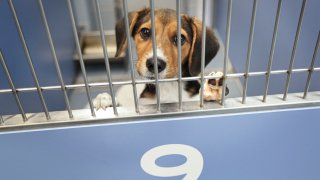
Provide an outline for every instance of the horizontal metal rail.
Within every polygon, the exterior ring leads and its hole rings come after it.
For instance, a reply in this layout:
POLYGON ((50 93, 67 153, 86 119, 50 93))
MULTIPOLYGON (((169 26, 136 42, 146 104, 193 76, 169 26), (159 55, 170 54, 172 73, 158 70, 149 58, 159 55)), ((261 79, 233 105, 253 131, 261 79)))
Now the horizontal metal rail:
MULTIPOLYGON (((85 88, 87 84, 74 84, 70 85, 65 85, 65 89, 69 90, 81 88, 85 88)), ((55 85, 57 86, 44 86, 40 87, 41 91, 57 90, 61 90, 61 86, 59 85, 55 85)), ((97 83, 88 83, 88 87, 105 87, 109 86, 109 82, 101 82, 97 83)), ((19 92, 30 92, 37 91, 37 87, 27 87, 25 88, 17 88, 16 91, 19 92)), ((259 76, 264 76, 268 73, 266 71, 262 71, 260 72, 250 72, 246 75, 250 77, 259 76)), ((235 73, 231 74, 228 74, 227 77, 230 78, 236 78, 243 77, 247 74, 245 73, 235 73)), ((130 85, 133 83, 130 81, 116 81, 118 82, 113 82, 113 85, 117 86, 126 85, 130 85)), ((275 71, 270 71, 270 74, 273 75, 287 74, 287 70, 273 70, 275 71)), ((309 68, 304 68, 302 69, 294 69, 293 68, 292 73, 304 73, 309 72, 309 68)), ((201 77, 182 77, 181 80, 184 81, 188 81, 201 80, 201 77)), ((159 79, 159 83, 168 82, 175 82, 179 80, 179 78, 171 78, 169 79, 159 79)), ((136 84, 156 83, 155 82, 155 80, 136 80, 136 84)), ((11 89, 0 89, 0 93, 11 93, 14 91, 11 89)), ((204 79, 211 79, 218 78, 221 76, 204 76, 204 79)), ((313 72, 320 72, 320 67, 318 67, 313 69, 313 72)))
MULTIPOLYGON (((212 115, 218 115, 231 113, 236 114, 246 112, 251 112, 287 109, 290 108, 315 108, 320 106, 320 91, 308 93, 308 98, 303 99, 303 93, 292 93, 288 94, 287 102, 282 100, 282 94, 273 95, 269 95, 267 103, 260 100, 262 96, 247 97, 246 105, 242 105, 242 97, 226 99, 226 102, 224 106, 219 105, 218 103, 206 102, 204 108, 193 109, 193 107, 198 106, 198 102, 187 102, 183 104, 184 111, 172 111, 174 108, 178 108, 177 103, 169 104, 162 104, 169 107, 170 111, 163 111, 162 113, 154 114, 154 109, 156 109, 156 104, 152 105, 143 106, 144 111, 142 111, 140 115, 133 111, 133 112, 119 113, 119 116, 115 116, 112 110, 105 112, 97 112, 95 119, 90 115, 90 111, 85 109, 79 110, 73 110, 74 114, 74 119, 70 120, 66 120, 68 117, 66 111, 51 112, 52 116, 52 120, 46 122, 44 113, 30 113, 26 115, 29 117, 28 123, 24 123, 19 115, 15 115, 3 116, 4 124, 0 128, 0 132, 9 132, 17 130, 30 130, 48 128, 57 128, 73 126, 108 124, 122 123, 124 122, 129 123, 143 121, 155 121, 158 116, 161 121, 167 118, 174 118, 199 116, 212 115)), ((117 109, 121 112, 121 108, 117 109)))

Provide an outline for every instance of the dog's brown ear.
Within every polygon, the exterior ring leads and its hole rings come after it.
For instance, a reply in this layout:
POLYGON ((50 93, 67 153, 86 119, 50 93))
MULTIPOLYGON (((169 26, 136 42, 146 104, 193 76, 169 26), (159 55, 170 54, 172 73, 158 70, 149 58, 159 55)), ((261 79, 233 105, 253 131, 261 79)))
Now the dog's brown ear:
MULTIPOLYGON (((188 65, 189 71, 191 76, 197 76, 201 71, 201 52, 202 32, 202 22, 195 18, 185 17, 189 19, 189 23, 193 33, 190 52, 189 53, 189 60, 188 58, 189 63, 188 65)), ((206 47, 205 54, 205 66, 215 57, 219 49, 219 45, 218 41, 215 36, 213 31, 207 27, 206 30, 206 36, 205 49, 206 47)))
MULTIPOLYGON (((121 18, 116 24, 115 30, 116 32, 116 37, 117 51, 115 55, 115 57, 118 57, 125 52, 128 47, 128 43, 126 34, 126 30, 124 18, 121 18)), ((145 16, 150 10, 146 8, 138 11, 132 12, 131 11, 128 15, 129 21, 129 27, 130 35, 133 36, 133 31, 138 20, 145 16)))

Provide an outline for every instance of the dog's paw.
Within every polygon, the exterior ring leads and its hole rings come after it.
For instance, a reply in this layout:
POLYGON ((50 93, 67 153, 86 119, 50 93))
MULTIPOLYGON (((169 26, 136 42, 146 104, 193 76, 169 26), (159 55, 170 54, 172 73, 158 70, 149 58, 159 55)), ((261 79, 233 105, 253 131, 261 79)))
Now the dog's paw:
MULTIPOLYGON (((212 72, 208 75, 213 76, 215 76, 215 78, 211 79, 207 79, 204 85, 204 100, 207 101, 214 101, 221 100, 222 96, 223 82, 223 73, 219 71, 217 72, 212 72)), ((229 90, 227 86, 226 87, 225 95, 227 95, 229 94, 229 90)))
MULTIPOLYGON (((94 109, 95 107, 97 111, 98 110, 101 108, 104 110, 106 110, 107 107, 112 107, 112 100, 111 96, 107 93, 101 93, 100 95, 99 93, 93 101, 93 102, 94 109)), ((117 100, 116 101, 117 103, 117 100)))

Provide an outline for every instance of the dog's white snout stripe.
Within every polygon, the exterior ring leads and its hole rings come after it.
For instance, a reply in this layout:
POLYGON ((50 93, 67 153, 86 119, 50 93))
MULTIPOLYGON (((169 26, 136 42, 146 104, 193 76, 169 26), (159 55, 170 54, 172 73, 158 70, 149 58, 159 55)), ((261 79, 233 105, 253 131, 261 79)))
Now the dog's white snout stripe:
MULTIPOLYGON (((155 53, 157 53, 157 57, 158 59, 162 59, 163 61, 167 62, 167 58, 164 53, 162 49, 161 48, 157 48, 157 52, 155 53)), ((153 50, 152 50, 147 54, 146 59, 153 58, 153 50)))

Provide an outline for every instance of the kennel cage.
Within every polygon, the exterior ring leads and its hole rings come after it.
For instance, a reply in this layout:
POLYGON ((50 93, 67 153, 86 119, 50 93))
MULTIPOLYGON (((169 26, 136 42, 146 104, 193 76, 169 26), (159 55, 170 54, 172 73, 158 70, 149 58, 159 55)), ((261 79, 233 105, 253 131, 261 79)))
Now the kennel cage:
MULTIPOLYGON (((312 75, 316 73, 319 69, 316 62, 319 45, 319 41, 313 42, 316 37, 309 43, 316 43, 314 50, 313 56, 311 61, 297 62, 304 68, 294 68, 294 62, 296 57, 299 38, 302 27, 303 19, 306 3, 306 1, 303 2, 298 19, 293 47, 288 67, 282 69, 283 63, 277 65, 279 69, 273 70, 273 61, 276 55, 276 44, 282 5, 282 1, 279 1, 277 5, 272 35, 271 47, 267 61, 258 63, 263 64, 268 61, 265 71, 250 71, 251 62, 251 56, 254 55, 256 59, 256 54, 252 53, 254 36, 257 1, 252 4, 252 16, 250 24, 249 40, 246 54, 246 58, 242 58, 243 53, 235 52, 235 60, 231 61, 229 58, 229 46, 231 28, 231 4, 228 10, 227 17, 223 17, 217 20, 225 18, 226 22, 226 34, 221 33, 223 28, 219 25, 220 29, 215 33, 220 37, 224 36, 225 42, 220 39, 221 48, 213 63, 209 64, 205 72, 203 67, 199 77, 182 78, 181 74, 177 78, 167 79, 145 80, 137 79, 134 64, 136 60, 134 54, 134 44, 129 47, 129 56, 127 57, 115 60, 114 57, 116 47, 114 33, 110 30, 112 25, 104 26, 103 17, 107 17, 107 15, 102 16, 102 12, 107 14, 111 12, 102 11, 99 2, 86 1, 87 3, 85 7, 95 7, 86 15, 91 17, 90 22, 95 20, 95 25, 83 25, 84 17, 75 17, 74 14, 78 14, 77 9, 73 7, 70 1, 67 1, 67 9, 63 10, 64 15, 69 15, 71 27, 61 27, 62 31, 68 28, 73 30, 68 32, 68 40, 75 41, 75 49, 73 59, 79 64, 83 77, 83 81, 79 80, 81 77, 72 77, 74 69, 71 64, 64 59, 60 62, 56 51, 57 46, 54 44, 54 40, 49 24, 45 8, 42 1, 38 1, 38 7, 32 7, 39 10, 37 13, 32 14, 31 18, 39 18, 33 21, 40 21, 43 27, 37 26, 31 28, 41 27, 46 33, 42 32, 41 38, 47 38, 49 46, 45 51, 53 56, 52 60, 54 64, 47 63, 38 69, 44 67, 49 75, 42 75, 45 77, 38 77, 31 53, 35 54, 35 52, 31 51, 26 41, 27 38, 23 30, 22 24, 26 22, 20 22, 22 18, 18 15, 13 1, 9 1, 9 5, 6 8, 10 9, 13 18, 11 23, 15 24, 28 64, 26 65, 30 68, 35 87, 28 87, 16 88, 9 69, 7 63, 13 64, 6 56, 6 50, 4 42, 1 52, 1 61, 4 74, 9 81, 9 88, 2 88, 1 93, 4 98, 9 99, 2 94, 9 96, 13 95, 20 113, 14 116, 10 115, 4 119, 6 123, 3 123, 3 127, 26 125, 35 124, 58 122, 61 121, 62 116, 69 115, 62 118, 75 122, 84 118, 91 118, 96 116, 96 112, 93 107, 92 102, 93 95, 91 91, 96 88, 103 87, 100 92, 108 91, 110 94, 114 94, 115 89, 122 85, 131 84, 134 86, 135 84, 152 83, 158 84, 162 82, 175 81, 181 84, 182 81, 199 80, 203 81, 210 78, 207 71, 218 69, 224 72, 223 78, 228 80, 223 85, 229 84, 231 91, 231 96, 227 99, 228 103, 225 105, 225 97, 223 94, 221 102, 213 102, 204 103, 202 95, 198 102, 182 102, 181 95, 181 85, 178 92, 179 102, 170 104, 160 103, 159 95, 161 92, 157 93, 157 102, 156 107, 140 107, 138 100, 137 94, 133 93, 135 96, 135 112, 123 112, 118 115, 117 108, 121 111, 121 107, 114 106, 106 111, 113 110, 113 113, 101 113, 103 118, 111 119, 123 117, 138 116, 145 114, 149 115, 158 112, 152 111, 155 109, 159 112, 170 114, 177 114, 189 112, 194 112, 198 110, 202 112, 213 111, 216 113, 225 111, 234 112, 242 109, 249 110, 251 106, 254 111, 260 107, 265 108, 269 106, 296 106, 314 104, 317 100, 317 92, 308 94, 312 75), (19 96, 26 92, 37 92, 42 109, 31 109, 30 119, 23 108, 27 103, 22 104, 19 96), (49 103, 45 100, 48 96, 43 95, 48 91, 61 91, 62 94, 52 94, 52 96, 62 96, 64 100, 65 111, 55 112, 49 112, 48 104, 53 102, 51 98, 49 103), (80 109, 85 107, 77 107, 77 105, 71 106, 78 103, 70 103, 70 96, 74 95, 73 99, 81 99, 81 97, 87 97, 86 102, 89 106, 90 112, 87 117, 83 115, 87 113, 78 112, 79 116, 73 114, 72 109, 80 109), (109 63, 118 63, 124 61, 128 64, 114 69, 125 69, 126 72, 120 70, 120 75, 112 77, 109 63), (251 93, 254 97, 250 97, 247 103, 247 97, 248 83, 249 79, 253 82, 249 84, 258 84, 254 87, 264 93, 251 93), (297 86, 304 86, 302 98, 295 94, 287 102, 287 96, 291 94, 289 92, 290 87, 299 93, 297 86), (285 84, 283 88, 282 97, 283 101, 279 100, 279 95, 274 95, 277 90, 269 89, 275 86, 279 86, 278 83, 285 84), (298 80, 306 83, 295 83, 291 81, 292 76, 303 73, 308 76, 305 80, 301 78, 298 80), (287 75, 286 82, 282 80, 270 82, 270 78, 279 75, 287 75), (94 60, 105 62, 106 72, 101 72, 101 68, 105 68, 102 63, 99 68, 95 64, 91 66, 90 63, 94 60), (87 75, 87 71, 97 71, 96 72, 91 79, 98 80, 89 83, 87 75), (78 88, 84 88, 86 94, 69 93, 78 88), (64 78, 59 62, 68 67, 62 67, 64 71, 70 77, 64 78), (254 80, 255 77, 265 77, 265 80, 254 80), (243 60, 247 64, 239 63, 238 59, 243 60), (101 80, 101 76, 106 76, 107 79, 101 80), (40 85, 39 81, 43 82, 47 85, 40 85), (262 94, 263 96, 262 101, 258 96, 262 94), (58 79, 51 78, 54 74, 58 79), (259 82, 265 81, 264 86, 259 82), (74 39, 70 37, 72 32, 74 39), (89 66, 86 71, 85 65, 89 66), (307 93, 310 97, 306 99, 307 93), (49 68, 50 65, 56 68, 49 68), (34 112, 39 110, 44 112, 34 112), (51 122, 46 122, 49 118, 51 122), (72 69, 68 72, 67 68, 72 69), (267 94, 272 91, 270 96, 267 94), (84 63, 89 61, 88 65, 84 63), (59 117, 57 121, 55 116, 59 117), (78 26, 76 20, 78 18, 78 26), (130 78, 122 78, 126 76, 130 78), (72 78, 77 80, 69 80, 72 78), (68 81, 67 85, 64 81, 68 81), (238 97, 242 97, 240 101, 238 97), (53 114, 51 118, 50 114, 53 114), (24 123, 28 120, 28 123, 24 123)), ((202 10, 204 15, 198 19, 203 19, 204 24, 212 24, 214 17, 204 18, 209 14, 204 6, 202 10)), ((113 14, 119 14, 119 1, 114 1, 115 7, 113 14)), ((251 68, 260 69, 265 67, 259 67, 255 64, 251 68)), ((124 11, 128 12, 128 5, 124 5, 124 11)), ((35 57, 35 59, 44 58, 48 58, 48 55, 40 57, 35 57)), ((2 85, 7 86, 4 77, 2 85)), ((58 10, 62 10, 56 7, 51 11, 58 10)), ((190 9, 183 5, 185 11, 190 9)), ((56 13, 54 12, 49 12, 48 16, 56 13)), ((247 42, 243 39, 242 46, 247 42)), ((35 106, 33 101, 29 106, 35 106)), ((69 41, 68 46, 73 47, 69 41)), ((209 6, 214 6, 211 1, 209 6)), ((32 32, 28 27, 28 33, 32 32)), ((107 22, 111 21, 109 16, 107 22)), ((316 81, 313 84, 319 85, 316 81)), ((29 39, 33 38, 29 34, 29 39)), ((63 40, 59 40, 61 45, 63 40)), ((33 46, 32 41, 29 45, 33 46)), ((199 13, 193 13, 199 16, 199 13)), ((2 109, 8 109, 3 106, 2 109)), ((51 109, 60 109, 54 107, 51 109)), ((110 7, 106 5, 102 7, 110 7)), ((5 6, 4 1, 2 6, 5 6)), ((179 12, 182 12, 180 7, 179 12)), ((308 50, 309 55, 311 50, 308 50)), ((114 24, 115 20, 111 22, 114 24)), ((64 48, 67 48, 65 44, 64 48)))
MULTIPOLYGON (((41 134, 46 137, 61 136, 66 133, 69 140, 76 140, 69 133, 80 135, 85 132, 93 136, 95 130, 104 137, 114 137, 119 134, 122 138, 134 135, 139 131, 156 132, 163 130, 173 137, 175 143, 198 144, 194 142, 190 143, 179 136, 180 132, 189 139, 194 138, 198 141, 205 141, 210 134, 205 135, 190 127, 207 126, 219 132, 217 136, 224 134, 209 124, 226 120, 225 130, 238 124, 243 132, 246 127, 238 122, 229 123, 234 119, 242 119, 244 123, 246 118, 269 119, 292 119, 293 124, 308 128, 311 134, 306 134, 301 138, 313 144, 315 149, 319 149, 319 144, 314 141, 320 123, 316 121, 319 113, 320 96, 319 91, 319 63, 320 25, 316 20, 319 15, 317 8, 320 4, 315 0, 305 0, 294 2, 282 0, 272 2, 257 0, 239 2, 235 1, 175 1, 177 14, 194 10, 193 4, 201 8, 193 13, 203 21, 202 34, 206 25, 214 25, 221 47, 213 62, 204 69, 204 56, 202 56, 202 70, 198 77, 184 78, 180 72, 177 78, 148 80, 137 79, 134 65, 135 61, 134 46, 131 39, 127 55, 118 61, 112 57, 115 48, 113 26, 116 20, 110 20, 110 12, 103 9, 113 9, 112 15, 118 17, 128 13, 130 6, 141 6, 133 1, 75 1, 67 0, 51 1, 39 0, 28 3, 16 0, 0 0, 1 39, 0 58, 2 69, 0 91, 1 103, 0 118, 0 129, 5 146, 10 147, 10 140, 5 137, 25 135, 37 139, 36 135, 41 134), (207 75, 209 71, 218 70, 224 71, 223 91, 227 84, 231 92, 226 98, 223 93, 221 102, 204 102, 202 91, 199 101, 183 102, 181 96, 182 86, 177 91, 178 101, 174 103, 162 103, 159 94, 166 92, 157 91, 157 104, 145 106, 140 104, 135 88, 136 84, 154 83, 173 82, 180 84, 184 81, 199 80, 203 88, 204 80, 216 77, 207 75), (105 111, 96 111, 93 107, 92 100, 95 94, 108 91, 113 98, 118 86, 132 84, 135 104, 134 109, 130 110, 115 106, 109 108, 105 111), (306 116, 310 118, 311 124, 303 125, 295 118, 306 116), (186 131, 200 134, 201 138, 196 138, 180 131, 186 131), (158 124, 160 129, 149 127, 158 124), (101 132, 102 127, 106 127, 106 132, 101 132), (86 52, 94 52, 93 56, 86 52), (102 6, 103 3, 112 4, 102 6), (26 135, 25 132, 34 132, 26 135), (16 134, 11 132, 21 132, 16 134)), ((146 141, 151 145, 172 143, 166 135, 161 133, 165 140, 158 138, 146 141)), ((154 11, 155 1, 139 2, 154 11)), ((123 149, 129 148, 112 140, 111 145, 123 149)), ((156 1, 160 7, 173 6, 171 2, 163 3, 156 1)), ((116 168, 122 169, 118 166, 110 164, 108 172, 116 168)), ((100 147, 89 142, 90 138, 84 140, 89 146, 100 147)), ((284 147, 276 143, 270 141, 268 145, 284 147)), ((201 177, 211 177, 215 176, 202 173, 201 177)), ((310 177, 317 177, 315 172, 311 171, 310 177)), ((314 166, 318 158, 310 160, 314 166)), ((139 135, 141 148, 144 140, 139 135)), ((129 36, 128 25, 126 21, 127 38, 129 36)), ((52 145, 59 144, 59 140, 54 140, 52 145)), ((211 142, 201 142, 211 147, 211 142)), ((295 127, 290 127, 292 131, 299 130, 295 127)), ((285 173, 293 169, 282 169, 285 173)), ((317 156, 315 151, 307 159, 311 156, 317 156)), ((178 17, 178 28, 181 23, 178 17)), ((188 151, 188 147, 181 147, 188 151)), ((178 51, 181 55, 181 46, 178 51)))

